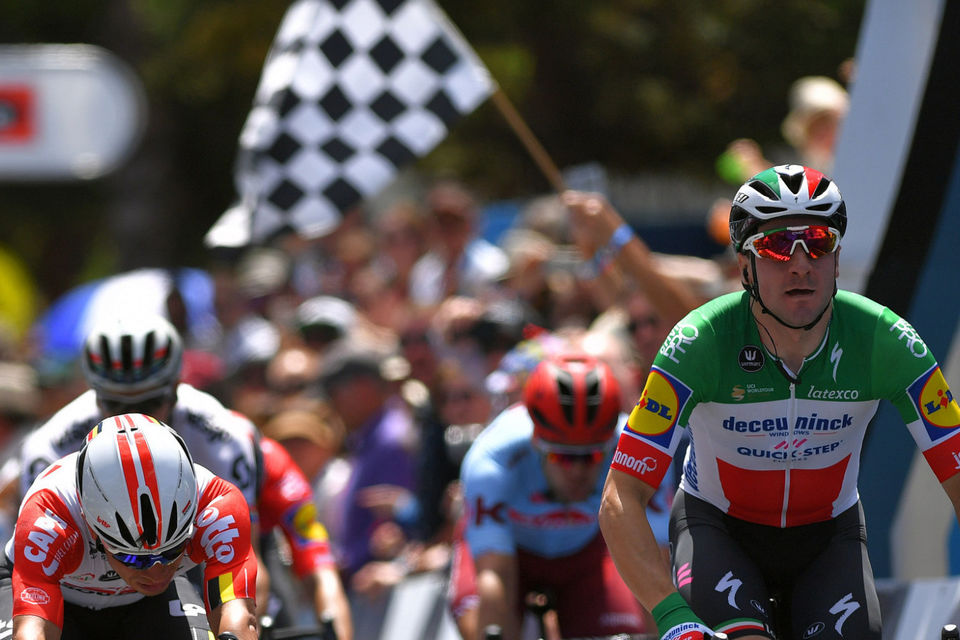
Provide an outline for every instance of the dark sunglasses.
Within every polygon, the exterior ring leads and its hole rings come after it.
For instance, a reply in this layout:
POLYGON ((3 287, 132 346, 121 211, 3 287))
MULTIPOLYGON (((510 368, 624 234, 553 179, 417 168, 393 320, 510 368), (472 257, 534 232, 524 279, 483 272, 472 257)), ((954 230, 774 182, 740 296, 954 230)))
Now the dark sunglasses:
POLYGON ((157 564, 162 566, 166 566, 178 560, 184 553, 187 542, 185 541, 175 547, 157 554, 131 554, 113 553, 108 551, 113 558, 125 566, 129 567, 136 570, 145 570, 150 568, 157 564))
POLYGON ((548 462, 564 467, 571 467, 577 464, 595 465, 604 461, 607 453, 603 450, 597 450, 585 453, 567 453, 549 452, 544 455, 548 462))

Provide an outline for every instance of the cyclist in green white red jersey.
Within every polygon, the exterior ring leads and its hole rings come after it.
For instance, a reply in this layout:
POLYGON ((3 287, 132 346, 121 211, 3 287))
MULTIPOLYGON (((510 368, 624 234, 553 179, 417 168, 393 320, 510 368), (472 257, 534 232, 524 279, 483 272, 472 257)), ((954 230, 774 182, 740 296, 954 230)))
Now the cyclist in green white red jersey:
POLYGON ((663 638, 707 638, 710 627, 733 638, 813 637, 880 638, 879 606, 866 549, 864 524, 857 487, 861 449, 867 427, 881 399, 891 400, 957 510, 960 503, 960 411, 932 353, 907 321, 870 299, 837 289, 839 244, 846 227, 846 207, 837 186, 820 172, 797 165, 781 165, 757 174, 739 189, 730 212, 730 230, 746 292, 724 295, 695 310, 675 326, 661 348, 615 452, 599 516, 602 529, 620 572, 642 604, 652 609, 663 638), (666 472, 684 431, 690 436, 683 474, 671 516, 672 573, 662 565, 642 509, 666 472))

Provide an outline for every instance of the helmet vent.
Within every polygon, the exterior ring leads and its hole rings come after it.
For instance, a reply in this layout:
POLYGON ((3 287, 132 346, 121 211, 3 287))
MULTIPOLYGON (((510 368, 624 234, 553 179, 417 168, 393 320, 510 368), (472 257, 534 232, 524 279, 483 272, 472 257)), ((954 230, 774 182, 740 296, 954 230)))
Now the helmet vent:
POLYGON ((142 517, 144 534, 143 532, 142 542, 151 547, 155 546, 158 542, 157 537, 157 533, 158 525, 152 502, 147 494, 140 494, 140 505, 142 517))
POLYGON ((154 344, 156 340, 156 333, 152 331, 146 335, 143 356, 143 361, 142 366, 145 371, 149 371, 153 363, 154 351, 154 344))
POLYGON ((165 539, 169 541, 173 539, 176 533, 177 524, 178 520, 177 516, 178 512, 178 505, 176 501, 174 501, 171 507, 168 527, 165 539))
POLYGON ((779 196, 768 184, 760 180, 754 180, 749 183, 750 187, 757 191, 765 197, 771 199, 778 200, 779 196))
POLYGON ((558 386, 559 402, 561 409, 568 424, 572 424, 575 422, 574 417, 574 404, 575 400, 574 393, 572 376, 567 371, 558 371, 556 380, 558 386))
POLYGON ((786 207, 772 206, 757 206, 756 208, 758 212, 765 214, 769 214, 778 213, 786 211, 786 207))
POLYGON ((791 193, 797 194, 801 189, 805 175, 803 172, 798 172, 793 174, 785 174, 781 173, 779 174, 783 182, 787 186, 791 193))
POLYGON ((586 394, 586 424, 590 426, 593 422, 599 409, 602 398, 600 394, 600 381, 596 371, 591 371, 585 376, 586 394))
POLYGON ((112 547, 117 548, 121 548, 125 545, 123 542, 108 534, 100 527, 95 527, 96 531, 98 535, 101 539, 105 539, 112 547))
POLYGON ((132 372, 134 359, 133 354, 132 336, 128 335, 122 335, 120 342, 120 354, 122 365, 122 373, 128 375, 132 372))
MULTIPOLYGON (((115 513, 115 520, 118 526, 119 533, 128 547, 131 548, 138 546, 136 541, 124 522, 119 513, 115 513)), ((117 546, 124 546, 121 544, 117 546)))
POLYGON ((99 340, 100 344, 100 352, 102 359, 102 365, 107 373, 112 370, 112 356, 108 339, 106 335, 101 335, 99 340))
POLYGON ((825 203, 823 204, 813 205, 806 207, 807 210, 820 212, 829 210, 833 205, 833 203, 825 203))
POLYGON ((544 429, 556 432, 558 431, 546 418, 541 411, 534 407, 531 407, 527 409, 531 414, 532 419, 544 429))
POLYGON ((824 177, 819 182, 813 194, 812 198, 815 199, 825 193, 830 186, 831 182, 828 178, 824 177))

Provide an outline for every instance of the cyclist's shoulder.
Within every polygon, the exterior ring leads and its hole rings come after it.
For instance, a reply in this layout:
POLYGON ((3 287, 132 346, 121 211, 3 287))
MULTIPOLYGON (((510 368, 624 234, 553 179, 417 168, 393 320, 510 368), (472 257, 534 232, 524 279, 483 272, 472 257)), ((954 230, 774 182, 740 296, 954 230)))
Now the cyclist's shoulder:
POLYGON ((72 400, 42 422, 23 439, 22 451, 26 454, 38 448, 51 448, 68 452, 79 448, 85 436, 102 419, 96 403, 95 391, 88 390, 72 400))
POLYGON ((506 470, 514 467, 525 459, 531 450, 531 439, 533 431, 533 423, 525 406, 521 402, 502 410, 480 434, 467 452, 463 465, 466 473, 496 469, 506 470))

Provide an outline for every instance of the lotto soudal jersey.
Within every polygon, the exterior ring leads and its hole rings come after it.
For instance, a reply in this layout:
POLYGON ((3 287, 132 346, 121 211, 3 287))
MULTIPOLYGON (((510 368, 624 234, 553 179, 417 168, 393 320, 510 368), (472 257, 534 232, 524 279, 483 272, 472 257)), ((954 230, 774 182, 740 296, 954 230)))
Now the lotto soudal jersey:
POLYGON ((934 357, 911 325, 888 309, 858 295, 841 291, 836 295, 828 328, 820 346, 806 358, 793 380, 781 370, 775 355, 763 347, 746 293, 727 294, 695 310, 675 326, 658 353, 641 396, 620 439, 612 466, 657 487, 686 431, 689 437, 681 488, 735 517, 760 524, 784 527, 828 520, 855 504, 861 449, 866 429, 882 398, 892 402, 939 480, 953 476, 960 466, 960 411, 934 357))
MULTIPOLYGON (((82 515, 76 483, 77 453, 72 453, 48 468, 30 488, 21 506, 13 536, 6 546, 7 557, 13 561, 13 615, 36 615, 63 627, 63 601, 98 610, 128 604, 144 597, 127 585, 111 567, 82 515)), ((208 612, 224 602, 237 598, 255 598, 257 564, 250 541, 249 510, 239 489, 195 464, 199 496, 195 528, 177 572, 180 576, 196 565, 203 565, 206 607, 208 612)))
POLYGON ((272 439, 264 437, 260 441, 264 463, 264 477, 261 495, 260 518, 261 531, 266 532, 279 526, 289 546, 293 570, 300 577, 309 575, 317 568, 335 565, 326 528, 318 521, 317 509, 313 499, 313 491, 307 479, 282 445, 272 439))
MULTIPOLYGON (((245 417, 224 407, 215 397, 182 382, 177 389, 177 399, 168 422, 183 438, 195 462, 206 467, 218 476, 231 482, 239 488, 250 505, 256 505, 262 466, 255 425, 245 417)), ((23 495, 34 480, 47 466, 65 455, 79 450, 90 430, 104 418, 97 405, 95 391, 89 390, 66 405, 24 440, 21 451, 21 490, 23 495)))

